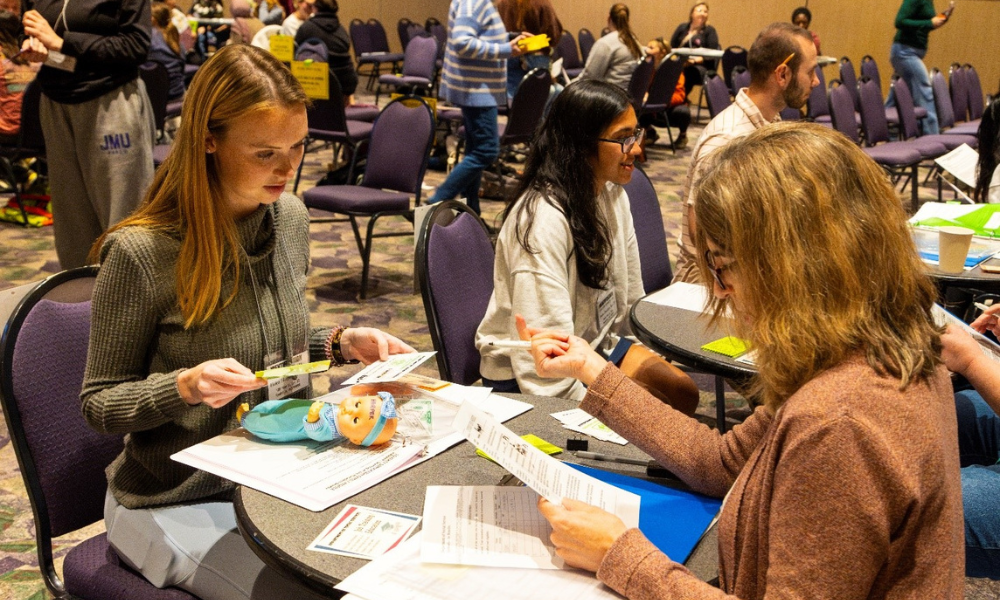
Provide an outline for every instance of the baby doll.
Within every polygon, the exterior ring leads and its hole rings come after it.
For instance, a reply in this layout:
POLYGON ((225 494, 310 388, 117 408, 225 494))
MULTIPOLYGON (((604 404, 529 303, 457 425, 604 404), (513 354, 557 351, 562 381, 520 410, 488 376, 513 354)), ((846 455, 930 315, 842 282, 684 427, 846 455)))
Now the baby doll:
POLYGON ((320 401, 289 399, 263 402, 250 410, 248 404, 242 404, 237 411, 237 417, 241 425, 256 436, 272 441, 283 442, 311 439, 318 441, 330 441, 346 437, 351 443, 365 447, 385 443, 392 437, 396 430, 398 421, 394 397, 388 392, 381 391, 374 395, 350 396, 341 401, 339 406, 320 401))

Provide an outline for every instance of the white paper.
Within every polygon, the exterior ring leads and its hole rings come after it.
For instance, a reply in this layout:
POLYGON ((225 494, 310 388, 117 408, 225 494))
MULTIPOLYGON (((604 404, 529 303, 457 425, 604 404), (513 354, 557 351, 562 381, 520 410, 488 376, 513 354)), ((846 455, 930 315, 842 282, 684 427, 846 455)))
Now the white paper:
POLYGON ((558 570, 509 568, 502 571, 488 567, 420 564, 419 554, 423 533, 419 532, 390 552, 364 566, 334 587, 366 600, 509 600, 513 598, 571 598, 575 600, 621 600, 619 596, 599 582, 593 574, 585 571, 565 569, 558 570))
POLYGON ((537 509, 538 494, 529 488, 518 486, 427 486, 424 507, 424 523, 421 550, 421 562, 434 563, 526 568, 561 569, 565 562, 555 554, 555 548, 549 540, 552 530, 548 522, 537 509))
POLYGON ((1000 362, 1000 345, 998 345, 988 338, 971 327, 962 320, 949 312, 939 305, 935 304, 932 311, 935 323, 939 325, 945 325, 952 324, 957 326, 967 332, 979 343, 980 349, 986 357, 996 362, 1000 362))
POLYGON ((643 301, 659 305, 668 306, 700 313, 705 312, 707 295, 707 290, 704 285, 678 282, 645 297, 643 301))
POLYGON ((312 511, 321 511, 381 481, 411 461, 424 450, 416 444, 405 445, 395 440, 382 446, 365 448, 355 446, 343 440, 332 442, 305 441, 288 443, 267 442, 241 428, 213 438, 172 455, 172 459, 277 497, 312 511))
POLYGON ((466 403, 460 409, 454 423, 456 430, 463 432, 467 440, 487 454, 516 477, 551 502, 560 504, 565 496, 599 507, 620 517, 627 527, 638 527, 640 497, 637 495, 617 488, 587 475, 547 455, 509 430, 493 417, 470 403, 466 403))
POLYGON ((370 560, 380 556, 405 540, 414 530, 421 520, 419 516, 364 507, 348 504, 337 516, 306 549, 370 560))
POLYGON ((577 408, 555 413, 551 415, 562 423, 564 428, 593 437, 597 439, 622 445, 626 445, 628 441, 597 419, 581 409, 577 408))
POLYGON ((343 385, 351 385, 359 383, 387 382, 395 381, 421 364, 437 353, 435 352, 420 352, 416 353, 392 355, 385 361, 378 361, 369 365, 344 382, 343 385))
POLYGON ((976 184, 976 169, 979 158, 978 152, 964 143, 946 154, 935 159, 935 163, 943 169, 954 176, 961 182, 969 187, 974 188, 976 184))

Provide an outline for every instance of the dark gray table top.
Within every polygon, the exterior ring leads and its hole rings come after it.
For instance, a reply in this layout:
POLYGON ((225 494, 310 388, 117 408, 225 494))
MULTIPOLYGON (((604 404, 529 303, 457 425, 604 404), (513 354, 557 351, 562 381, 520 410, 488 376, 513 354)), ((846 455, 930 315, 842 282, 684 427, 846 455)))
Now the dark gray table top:
MULTIPOLYGON (((335 597, 339 594, 331 587, 364 565, 366 561, 305 549, 347 503, 413 514, 423 514, 424 489, 429 485, 497 485, 508 473, 501 466, 475 455, 475 448, 466 441, 439 455, 322 512, 313 512, 247 487, 238 488, 234 502, 241 532, 252 548, 265 562, 287 574, 292 574, 316 589, 335 597)), ((575 435, 550 416, 552 413, 577 407, 576 401, 532 396, 509 395, 514 398, 533 404, 535 408, 507 423, 512 430, 522 435, 532 433, 560 447, 565 447, 567 438, 575 435)), ((702 540, 685 564, 701 579, 710 580, 717 576, 717 542, 714 527, 702 540)), ((556 456, 568 462, 576 462, 637 477, 645 477, 644 467, 576 459, 572 454, 565 452, 556 456)), ((634 458, 648 459, 647 455, 630 444, 623 446, 588 438, 589 450, 634 458)), ((683 487, 679 482, 657 479, 665 484, 683 487)))
POLYGON ((755 368, 723 355, 703 350, 702 346, 732 333, 709 323, 708 317, 690 310, 656 304, 641 299, 632 306, 630 314, 632 327, 636 337, 646 345, 668 358, 698 370, 727 378, 738 382, 748 379, 755 373, 755 368))

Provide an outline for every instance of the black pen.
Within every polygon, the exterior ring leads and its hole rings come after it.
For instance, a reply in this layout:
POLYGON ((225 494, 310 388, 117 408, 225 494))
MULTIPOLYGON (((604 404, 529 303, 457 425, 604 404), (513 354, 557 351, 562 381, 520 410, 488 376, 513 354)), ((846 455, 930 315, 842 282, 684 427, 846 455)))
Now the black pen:
POLYGON ((622 457, 586 451, 576 451, 571 453, 578 458, 609 462, 642 466, 646 467, 647 476, 661 478, 676 479, 676 476, 660 465, 655 460, 649 459, 645 460, 622 457))

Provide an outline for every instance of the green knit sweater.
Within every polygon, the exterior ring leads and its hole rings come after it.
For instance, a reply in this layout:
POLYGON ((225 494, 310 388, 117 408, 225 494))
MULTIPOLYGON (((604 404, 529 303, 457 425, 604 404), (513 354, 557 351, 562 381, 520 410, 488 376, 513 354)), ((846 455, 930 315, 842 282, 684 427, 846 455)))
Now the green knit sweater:
MULTIPOLYGON (((134 508, 171 504, 208 498, 227 498, 235 484, 169 459, 171 454, 237 427, 235 411, 241 401, 254 405, 266 399, 266 389, 243 394, 220 409, 185 404, 176 387, 179 372, 208 360, 231 357, 252 370, 265 369, 265 354, 276 351, 298 353, 310 348, 313 361, 326 358, 321 351, 328 330, 309 330, 309 315, 304 293, 309 262, 308 214, 300 199, 285 194, 272 206, 263 206, 236 225, 245 254, 241 278, 235 300, 205 324, 186 329, 176 298, 176 263, 180 247, 180 239, 139 227, 125 228, 110 236, 102 249, 101 268, 94 288, 90 344, 82 394, 82 413, 92 427, 101 432, 126 435, 124 450, 107 469, 109 488, 122 506, 134 508)), ((231 274, 223 278, 222 297, 229 297, 234 281, 231 274)))
POLYGON ((894 38, 894 42, 925 51, 928 47, 928 36, 933 27, 932 20, 937 14, 932 0, 904 0, 895 18, 895 25, 897 32, 894 38))

